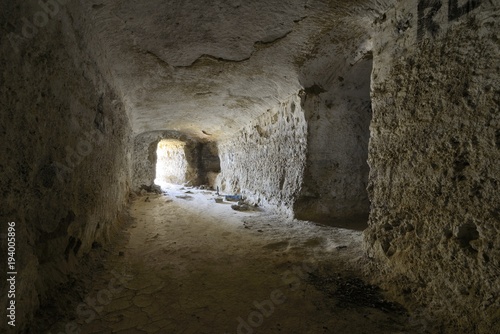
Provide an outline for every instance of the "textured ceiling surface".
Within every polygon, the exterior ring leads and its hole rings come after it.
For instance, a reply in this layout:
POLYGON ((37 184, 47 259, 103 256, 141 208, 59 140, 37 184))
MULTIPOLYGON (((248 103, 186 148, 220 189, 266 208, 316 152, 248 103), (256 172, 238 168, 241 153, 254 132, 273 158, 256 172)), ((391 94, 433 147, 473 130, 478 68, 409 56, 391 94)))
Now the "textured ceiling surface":
POLYGON ((380 14, 385 5, 378 1, 361 0, 357 1, 277 0, 254 1, 228 0, 202 1, 176 1, 154 0, 139 3, 132 0, 110 0, 91 3, 87 7, 92 31, 98 44, 100 61, 109 74, 122 96, 135 133, 162 130, 179 131, 201 139, 214 140, 226 138, 292 94, 296 94, 305 84, 301 78, 304 71, 319 71, 313 63, 319 59, 333 59, 346 55, 321 53, 325 44, 341 46, 361 34, 368 35, 373 18, 380 14))

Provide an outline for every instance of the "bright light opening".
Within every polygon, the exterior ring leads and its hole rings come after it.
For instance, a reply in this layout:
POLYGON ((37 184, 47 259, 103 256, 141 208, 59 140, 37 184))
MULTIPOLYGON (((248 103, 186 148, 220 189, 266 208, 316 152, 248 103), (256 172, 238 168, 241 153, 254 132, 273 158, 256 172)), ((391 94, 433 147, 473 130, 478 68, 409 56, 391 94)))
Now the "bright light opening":
POLYGON ((154 183, 162 187, 164 187, 170 184, 181 184, 186 182, 187 162, 185 154, 185 143, 178 140, 165 139, 158 142, 157 151, 156 176, 154 183))

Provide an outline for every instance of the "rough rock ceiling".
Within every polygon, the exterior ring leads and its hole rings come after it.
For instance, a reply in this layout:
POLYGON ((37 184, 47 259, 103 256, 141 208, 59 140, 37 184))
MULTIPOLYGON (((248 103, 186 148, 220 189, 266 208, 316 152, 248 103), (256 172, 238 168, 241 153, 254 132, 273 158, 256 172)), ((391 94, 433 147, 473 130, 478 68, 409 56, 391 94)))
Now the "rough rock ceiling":
POLYGON ((300 76, 312 59, 319 56, 320 45, 326 43, 345 43, 354 34, 366 33, 370 28, 370 24, 384 6, 377 1, 264 0, 252 1, 233 0, 197 1, 152 0, 139 2, 131 0, 95 1, 89 5, 92 29, 99 44, 101 63, 108 70, 113 82, 121 93, 135 133, 159 130, 175 130, 200 138, 211 140, 226 138, 287 97, 303 88, 300 76))

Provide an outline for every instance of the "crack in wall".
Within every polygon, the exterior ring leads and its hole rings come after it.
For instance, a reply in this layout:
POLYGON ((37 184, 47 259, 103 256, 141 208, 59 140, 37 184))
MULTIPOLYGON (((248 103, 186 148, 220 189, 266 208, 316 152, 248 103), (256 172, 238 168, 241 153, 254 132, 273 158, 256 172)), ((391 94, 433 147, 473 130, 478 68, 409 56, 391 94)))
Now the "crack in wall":
POLYGON ((290 30, 285 33, 271 40, 267 41, 260 40, 255 42, 253 46, 254 50, 250 54, 249 56, 239 59, 229 59, 221 57, 217 57, 209 54, 203 54, 196 59, 189 65, 180 65, 174 67, 178 68, 187 68, 199 66, 207 65, 212 62, 221 63, 221 62, 228 63, 242 63, 247 61, 257 52, 265 48, 268 48, 276 44, 287 37, 294 30, 290 30))

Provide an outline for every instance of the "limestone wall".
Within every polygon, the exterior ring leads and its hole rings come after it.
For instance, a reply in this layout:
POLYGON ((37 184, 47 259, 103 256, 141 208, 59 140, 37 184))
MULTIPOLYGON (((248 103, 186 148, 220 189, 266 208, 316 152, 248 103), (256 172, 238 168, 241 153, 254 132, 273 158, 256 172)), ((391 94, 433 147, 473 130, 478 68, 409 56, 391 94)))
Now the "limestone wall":
POLYGON ((219 154, 216 142, 210 142, 203 145, 201 152, 201 158, 200 162, 203 173, 205 176, 202 183, 212 187, 215 185, 215 181, 221 169, 220 164, 219 154))
POLYGON ((378 21, 374 50, 374 71, 372 77, 372 95, 373 117, 369 153, 370 174, 369 185, 371 204, 370 226, 364 235, 369 255, 375 259, 386 287, 399 294, 402 299, 410 295, 417 298, 435 318, 448 326, 439 332, 492 333, 500 329, 500 126, 499 35, 498 4, 488 1, 466 1, 400 1, 395 9, 381 16, 378 21))
MULTIPOLYGON (((0 24, 8 33, 0 33, 0 152, 0 206, 1 248, 0 263, 6 264, 6 242, 7 222, 16 222, 16 327, 9 332, 21 332, 41 304, 49 298, 61 283, 67 282, 69 276, 77 271, 85 255, 92 251, 92 243, 102 243, 113 235, 121 211, 126 204, 129 185, 130 129, 119 96, 102 76, 91 56, 85 39, 78 32, 80 23, 77 17, 69 17, 67 8, 61 4, 48 15, 36 2, 7 2, 3 1, 0 24), (37 26, 32 26, 35 18, 37 26)), ((0 302, 3 308, 7 306, 6 284, 1 283, 0 302)), ((5 312, 1 313, 0 332, 7 333, 5 312)), ((3 266, 2 281, 6 271, 3 266)))
POLYGON ((371 120, 370 79, 372 67, 371 53, 366 51, 359 59, 355 59, 357 44, 344 46, 344 49, 334 46, 329 50, 330 62, 319 66, 317 61, 311 61, 310 67, 319 67, 323 73, 317 73, 313 70, 305 75, 304 81, 305 87, 303 94, 302 103, 308 125, 307 148, 307 159, 302 190, 298 199, 293 206, 297 218, 339 225, 347 227, 366 223, 370 206, 366 189, 368 181, 368 166, 367 162, 369 133, 369 125, 371 120))
POLYGON ((307 127, 304 114, 300 106, 300 99, 297 95, 271 109, 267 113, 243 129, 230 140, 218 144, 221 172, 217 179, 216 185, 219 185, 224 193, 242 193, 252 202, 260 204, 269 203, 277 206, 291 214, 291 208, 302 184, 303 170, 305 163, 307 127))

